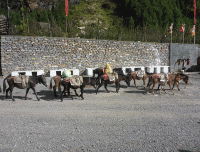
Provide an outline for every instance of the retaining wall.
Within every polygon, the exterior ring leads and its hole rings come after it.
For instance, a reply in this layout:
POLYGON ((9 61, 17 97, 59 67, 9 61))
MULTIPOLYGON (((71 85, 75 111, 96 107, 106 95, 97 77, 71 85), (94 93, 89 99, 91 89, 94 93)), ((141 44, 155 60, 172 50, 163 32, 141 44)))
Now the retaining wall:
POLYGON ((119 41, 96 40, 82 39, 78 39, 50 37, 33 37, 11 36, 1 36, 1 62, 2 74, 5 75, 9 74, 13 71, 43 70, 47 72, 50 70, 67 68, 72 69, 78 69, 82 72, 87 68, 91 68, 104 67, 107 61, 112 67, 115 68, 126 66, 143 66, 156 65, 169 66, 169 44, 161 43, 150 43, 119 41))

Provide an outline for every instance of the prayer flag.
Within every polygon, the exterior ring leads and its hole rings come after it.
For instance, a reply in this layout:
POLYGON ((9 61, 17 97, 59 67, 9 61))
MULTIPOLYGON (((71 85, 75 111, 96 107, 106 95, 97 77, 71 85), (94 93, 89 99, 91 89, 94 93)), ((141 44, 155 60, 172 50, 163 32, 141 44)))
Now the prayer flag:
POLYGON ((180 29, 181 32, 184 32, 185 28, 184 23, 180 29))
POLYGON ((191 35, 194 36, 195 34, 195 24, 191 30, 191 35))
POLYGON ((68 4, 68 0, 65 0, 65 12, 67 17, 68 15, 68 10, 69 12, 68 4))
POLYGON ((169 33, 172 33, 173 26, 173 22, 169 28, 169 33))

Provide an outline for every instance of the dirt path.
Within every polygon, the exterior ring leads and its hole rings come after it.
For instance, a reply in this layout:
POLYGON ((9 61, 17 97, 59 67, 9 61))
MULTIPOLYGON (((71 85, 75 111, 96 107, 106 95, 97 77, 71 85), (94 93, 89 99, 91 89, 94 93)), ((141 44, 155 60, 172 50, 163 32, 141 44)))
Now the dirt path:
MULTIPOLYGON (((84 95, 85 101, 78 98, 72 100, 66 97, 62 103, 59 98, 53 97, 53 91, 41 85, 37 85, 37 92, 42 101, 38 101, 32 91, 28 94, 28 100, 24 100, 25 90, 14 89, 15 103, 10 99, 3 100, 5 95, 1 92, 0 97, 0 116, 1 120, 0 131, 0 151, 51 151, 104 151, 176 151, 174 152, 191 151, 196 152, 200 151, 200 78, 200 74, 189 74, 190 78, 190 82, 186 86, 182 81, 180 84, 180 91, 175 88, 175 96, 173 96, 171 91, 168 86, 165 86, 167 92, 160 95, 156 91, 156 95, 147 94, 146 90, 141 87, 137 90, 131 82, 131 87, 127 87, 123 81, 121 84, 120 92, 116 94, 114 85, 109 86, 110 93, 106 93, 103 87, 100 88, 100 92, 96 95, 93 88, 86 88, 84 95)), ((137 81, 137 85, 142 85, 142 81, 137 81)), ((51 82, 49 77, 47 83, 51 82)))

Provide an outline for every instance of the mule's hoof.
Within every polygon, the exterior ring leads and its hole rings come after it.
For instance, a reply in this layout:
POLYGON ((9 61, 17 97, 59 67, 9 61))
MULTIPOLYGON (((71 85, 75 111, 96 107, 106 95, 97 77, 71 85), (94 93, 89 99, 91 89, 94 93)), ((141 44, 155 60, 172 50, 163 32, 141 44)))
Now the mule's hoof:
POLYGON ((15 99, 11 99, 13 100, 14 103, 15 101, 15 99))
POLYGON ((40 101, 39 97, 38 100, 39 101, 40 101))

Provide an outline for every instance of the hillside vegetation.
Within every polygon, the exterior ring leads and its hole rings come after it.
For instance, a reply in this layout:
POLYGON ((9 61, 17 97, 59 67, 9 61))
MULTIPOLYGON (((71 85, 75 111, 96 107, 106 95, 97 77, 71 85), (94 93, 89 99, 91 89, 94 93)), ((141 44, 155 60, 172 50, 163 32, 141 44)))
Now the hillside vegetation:
MULTIPOLYGON (((76 37, 92 39, 122 40, 127 41, 161 42, 171 42, 171 35, 169 32, 169 27, 173 22, 173 43, 183 43, 183 34, 179 30, 183 23, 185 24, 184 43, 194 43, 194 38, 190 33, 194 23, 194 11, 193 0, 118 0, 69 0, 69 13, 67 17, 65 15, 65 4, 64 0, 39 0, 15 0, 15 4, 12 0, 8 0, 11 9, 9 12, 11 27, 10 33, 20 35, 48 36, 61 37, 69 37, 73 38, 76 37)), ((200 2, 196 0, 197 5, 196 36, 196 43, 200 43, 200 39, 198 35, 200 34, 199 30, 200 2)), ((7 16, 7 13, 5 0, 0 0, 1 5, 0 14, 7 16)))

